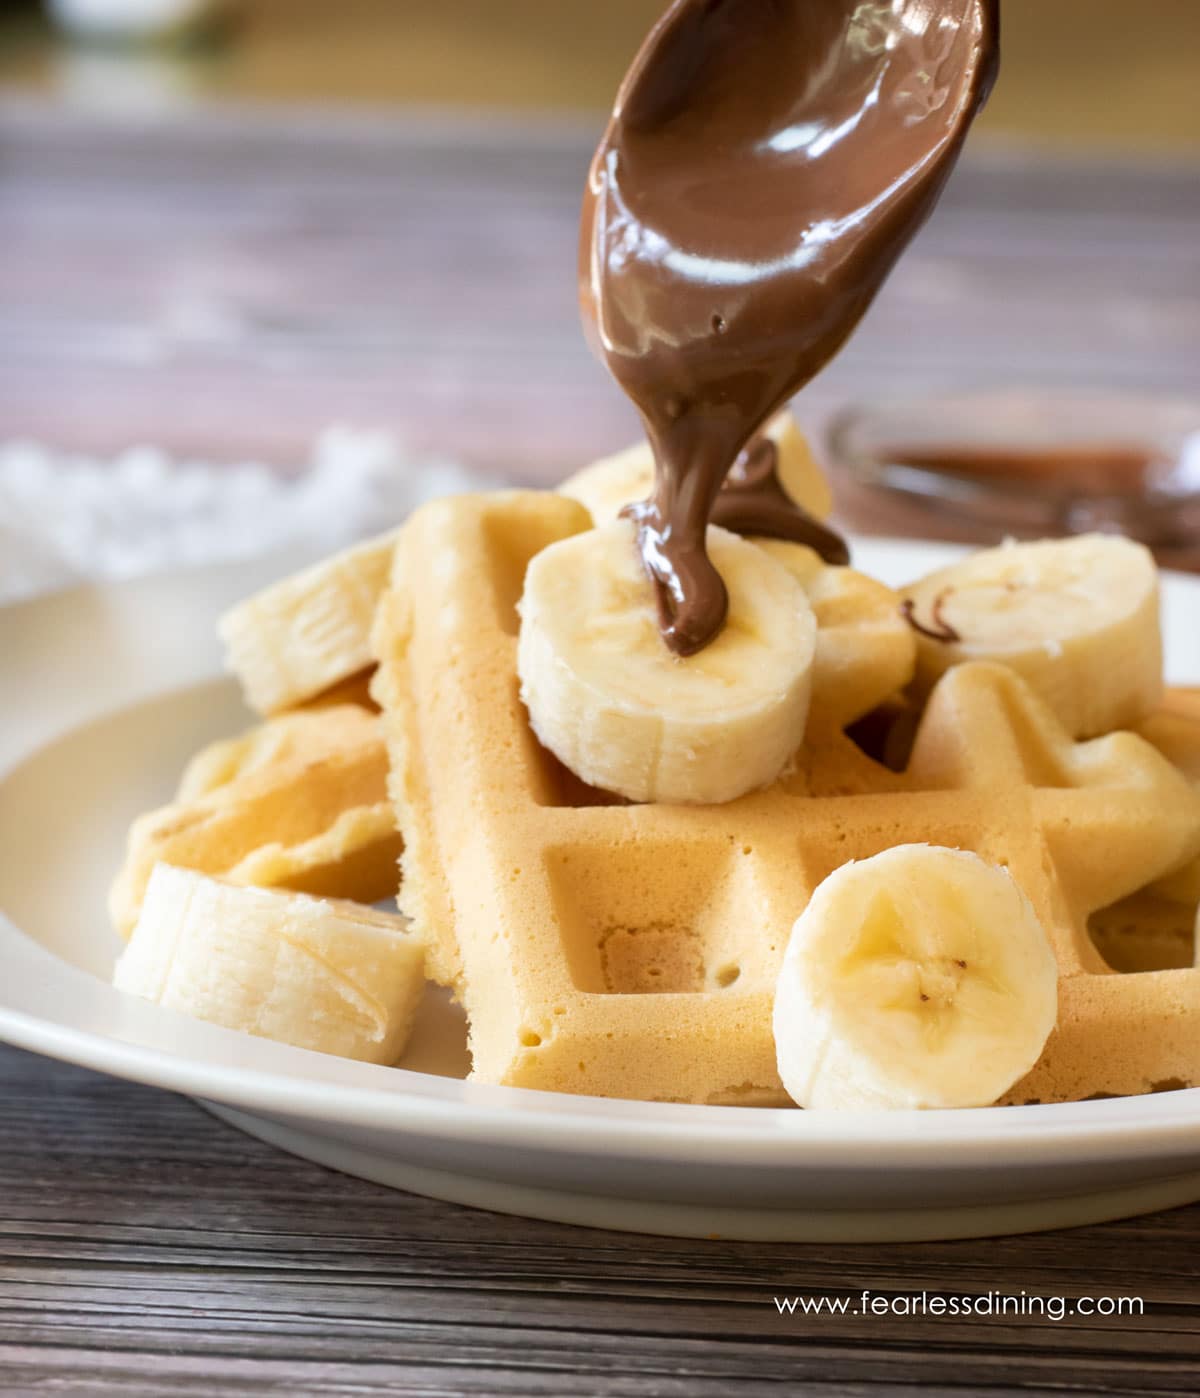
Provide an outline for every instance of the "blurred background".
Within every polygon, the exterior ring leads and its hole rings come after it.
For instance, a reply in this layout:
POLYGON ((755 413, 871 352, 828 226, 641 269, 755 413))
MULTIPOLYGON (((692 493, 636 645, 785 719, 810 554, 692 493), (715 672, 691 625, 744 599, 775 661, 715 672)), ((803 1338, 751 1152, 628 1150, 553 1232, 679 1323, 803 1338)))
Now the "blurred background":
MULTIPOLYGON (((146 64, 149 87, 210 99, 389 106, 440 105, 541 113, 603 111, 635 48, 663 7, 662 0, 426 0, 246 0, 222 5, 170 0, 6 0, 0 79, 13 88, 78 97, 102 64, 63 43, 47 18, 47 10, 76 32, 152 31, 195 16, 201 22, 190 54, 146 64)), ((1200 5, 1183 0, 1003 0, 1005 75, 981 127, 993 137, 1106 149, 1195 151, 1200 148, 1200 110, 1195 69, 1200 53, 1200 5)), ((127 70, 119 82, 137 82, 127 70)))
MULTIPOLYGON (((253 460, 295 472, 331 423, 388 434, 400 460, 449 457, 483 477, 548 483, 635 435, 634 416, 586 350, 578 327, 574 283, 576 223, 586 163, 617 84, 661 0, 226 0, 0 0, 0 440, 57 452, 116 455, 135 447, 216 464, 253 460)), ((954 417, 956 434, 979 422, 991 438, 1015 422, 1052 439, 1058 392, 1073 448, 1131 452, 1130 489, 1177 467, 1192 427, 1200 365, 1200 5, 1188 0, 1004 0, 1002 77, 942 205, 848 348, 796 403, 824 454, 859 456, 838 473, 841 513, 857 528, 995 538, 1010 522, 986 508, 879 485, 861 456, 879 436, 844 430, 846 413, 955 393, 1001 392, 954 417)), ((1178 502, 1199 483, 1172 476, 1164 554, 1191 562, 1197 527, 1178 502)), ((1109 479, 1099 517, 1123 518, 1109 479)))

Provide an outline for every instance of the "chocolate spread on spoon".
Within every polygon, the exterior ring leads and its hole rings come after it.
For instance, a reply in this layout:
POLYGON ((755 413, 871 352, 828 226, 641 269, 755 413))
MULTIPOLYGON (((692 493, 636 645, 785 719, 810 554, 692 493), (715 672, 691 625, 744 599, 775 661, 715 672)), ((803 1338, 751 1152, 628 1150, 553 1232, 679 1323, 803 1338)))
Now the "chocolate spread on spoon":
MULTIPOLYGON (((591 167, 582 220, 581 287, 584 315, 608 367, 642 415, 657 466, 653 495, 633 509, 643 561, 656 589, 663 639, 681 656, 695 653, 715 637, 725 618, 728 595, 704 548, 709 518, 782 518, 747 498, 753 487, 734 481, 735 500, 714 516, 721 484, 757 429, 832 357, 854 328, 899 255, 931 210, 994 76, 997 60, 997 0, 675 0, 648 38, 630 69, 591 167)), ((801 514, 791 521, 789 536, 829 549, 829 535, 801 514)))

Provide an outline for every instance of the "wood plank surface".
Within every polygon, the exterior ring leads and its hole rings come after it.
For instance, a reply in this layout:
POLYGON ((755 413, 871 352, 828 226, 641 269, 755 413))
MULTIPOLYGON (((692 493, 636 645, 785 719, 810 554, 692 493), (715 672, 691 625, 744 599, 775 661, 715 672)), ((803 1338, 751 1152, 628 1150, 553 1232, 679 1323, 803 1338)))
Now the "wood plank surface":
POLYGON ((1058 1234, 894 1247, 693 1242, 579 1229, 485 1213, 383 1189, 289 1157, 234 1131, 186 1100, 2 1048, 0 1059, 0 1392, 152 1396, 158 1394, 654 1394, 677 1398, 804 1391, 820 1395, 993 1393, 1182 1394, 1200 1388, 1200 1207, 1058 1234), (886 1297, 921 1293, 1142 1297, 1146 1314, 1123 1318, 779 1316, 774 1296, 857 1297, 865 1287, 886 1297))
MULTIPOLYGON (((576 311, 575 254, 579 199, 596 123, 453 122, 298 111, 221 109, 116 118, 11 99, 0 102, 0 432, 102 451, 148 440, 185 453, 295 461, 330 420, 390 427, 422 450, 444 450, 497 473, 543 483, 631 437, 634 415, 585 347, 576 311)), ((1200 179, 1194 166, 1044 162, 981 147, 970 153, 934 217, 843 354, 797 401, 803 416, 818 426, 831 406, 954 385, 1067 383, 1194 394, 1200 352, 1200 179)))

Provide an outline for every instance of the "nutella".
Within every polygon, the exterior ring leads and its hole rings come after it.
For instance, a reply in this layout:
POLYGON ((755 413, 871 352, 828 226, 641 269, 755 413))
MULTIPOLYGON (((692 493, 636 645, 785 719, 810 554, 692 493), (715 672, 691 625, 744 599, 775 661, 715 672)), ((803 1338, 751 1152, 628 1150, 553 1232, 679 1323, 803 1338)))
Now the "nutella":
MULTIPOLYGON (((752 452, 746 473, 719 502, 722 483, 759 428, 835 354, 860 319, 901 252, 929 214, 993 79, 998 61, 997 0, 676 0, 650 34, 626 77, 589 173, 581 230, 581 294, 585 323, 609 369, 641 413, 657 466, 652 496, 632 509, 645 568, 654 583, 664 641, 681 656, 708 645, 724 623, 726 589, 704 550, 709 520, 763 533, 783 508, 771 472, 756 475, 752 452)), ((814 521, 792 517, 789 533, 837 558, 839 541, 814 521)))

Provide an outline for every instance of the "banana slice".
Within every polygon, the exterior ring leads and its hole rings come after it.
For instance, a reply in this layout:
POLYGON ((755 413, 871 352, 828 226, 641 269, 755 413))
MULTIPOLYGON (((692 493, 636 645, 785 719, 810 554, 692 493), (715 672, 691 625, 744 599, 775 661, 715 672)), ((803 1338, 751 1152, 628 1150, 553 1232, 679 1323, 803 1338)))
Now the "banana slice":
POLYGON ((233 886, 197 872, 160 864, 154 869, 133 937, 115 965, 112 983, 120 989, 199 1019, 304 1048, 380 1064, 394 1064, 406 1044, 424 987, 424 953, 404 918, 377 913, 364 906, 256 888, 233 886))
MULTIPOLYGON (((616 520, 625 505, 649 497, 654 483, 654 465, 650 447, 644 442, 583 468, 558 486, 559 492, 577 500, 586 507, 598 527, 616 520)), ((767 426, 766 433, 776 444, 778 453, 777 472, 780 482, 793 500, 819 521, 826 519, 832 510, 832 495, 828 481, 813 456, 806 439, 790 413, 786 411, 776 416, 767 426)))
POLYGON ((1057 967, 1048 939, 1027 898, 1005 870, 988 865, 973 853, 925 845, 902 845, 836 870, 819 885, 792 932, 777 984, 773 1023, 780 1076, 789 1094, 804 1108, 885 1109, 968 1107, 993 1103, 1030 1070, 1040 1055, 1057 1017, 1057 967))
POLYGON ((317 711, 282 715, 239 737, 210 745, 188 763, 176 802, 138 817, 130 827, 125 860, 110 890, 109 909, 115 928, 127 939, 136 921, 147 884, 155 864, 163 862, 220 876, 231 883, 271 887, 370 901, 394 895, 398 881, 397 861, 403 845, 387 793, 388 759, 380 718, 355 705, 342 705, 317 711))
POLYGON ((914 675, 916 652, 914 633, 901 616, 899 595, 885 585, 849 567, 827 565, 814 549, 797 543, 771 539, 756 539, 754 543, 796 576, 812 605, 819 629, 814 670, 813 711, 844 726, 850 724, 908 685, 914 675))
POLYGON ((708 533, 709 554, 726 583, 730 601, 727 623, 715 642, 683 661, 668 651, 659 634, 652 591, 637 554, 633 523, 622 520, 553 544, 535 556, 526 572, 518 649, 522 696, 539 740, 586 783, 634 800, 711 804, 727 801, 776 779, 802 740, 808 711, 817 622, 801 586, 786 569, 753 544, 712 526, 708 533))
POLYGON ((1040 694, 1074 737, 1088 738, 1131 726, 1155 709, 1163 697, 1162 654, 1157 569, 1146 548, 1115 536, 1089 535, 1066 540, 1004 545, 978 554, 934 573, 903 590, 906 613, 918 637, 917 685, 927 693, 943 672, 964 660, 992 660, 1013 668, 1040 694))
POLYGON ((264 716, 298 705, 366 669, 373 663, 368 642, 376 605, 387 582, 397 530, 343 551, 275 584, 233 607, 218 620, 218 633, 226 648, 226 668, 238 677, 248 704, 264 716))
POLYGON ((175 799, 178 804, 192 802, 266 770, 280 771, 321 761, 378 732, 378 723, 358 706, 335 706, 289 711, 257 725, 231 738, 217 740, 199 751, 188 762, 181 777, 175 799))

